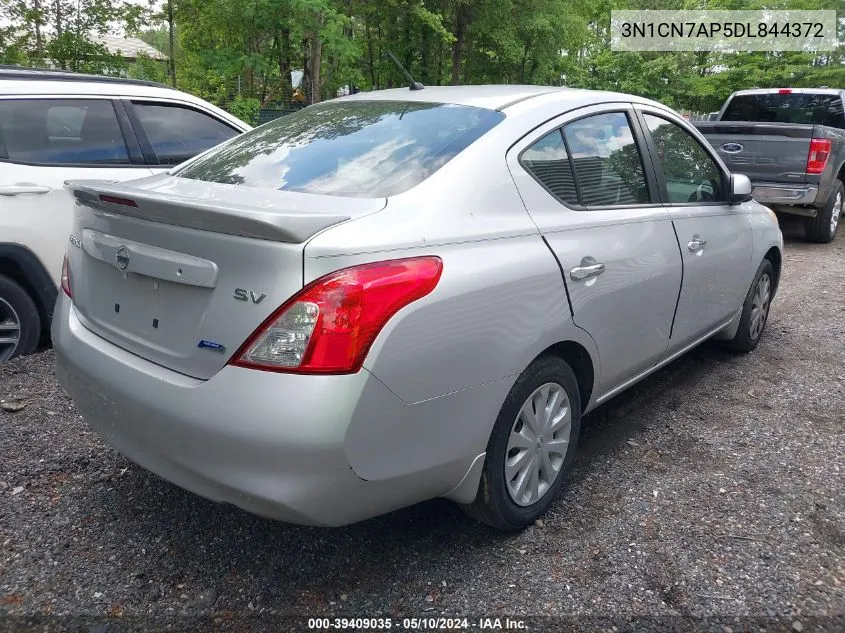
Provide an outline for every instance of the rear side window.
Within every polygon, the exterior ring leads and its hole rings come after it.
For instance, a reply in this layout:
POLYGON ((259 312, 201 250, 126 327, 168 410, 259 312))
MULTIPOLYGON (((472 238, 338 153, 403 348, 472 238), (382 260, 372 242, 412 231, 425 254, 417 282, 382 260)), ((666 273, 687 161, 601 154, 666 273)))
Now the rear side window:
POLYGON ((35 99, 0 100, 0 158, 15 162, 48 165, 103 165, 126 164, 130 163, 126 145, 111 100, 35 99))
POLYGON ((641 156, 625 113, 614 112, 600 114, 579 119, 564 126, 563 131, 571 156, 581 204, 587 207, 599 207, 648 203, 650 199, 641 156))
POLYGON ((843 108, 843 100, 839 96, 830 94, 785 93, 735 95, 731 100, 720 120, 727 121, 742 121, 824 125, 839 128, 845 128, 845 112, 843 108))
POLYGON ((558 129, 542 138, 521 154, 521 161, 524 167, 553 195, 565 204, 574 205, 579 205, 571 163, 560 130, 558 129))
POLYGON ((266 124, 231 141, 178 171, 180 177, 237 185, 352 197, 383 197, 403 192, 420 183, 504 118, 502 113, 486 109, 464 106, 415 102, 352 101, 328 103, 309 107, 266 124))
POLYGON ((188 107, 157 103, 133 102, 134 111, 160 165, 177 165, 216 145, 237 135, 238 131, 211 116, 188 107))

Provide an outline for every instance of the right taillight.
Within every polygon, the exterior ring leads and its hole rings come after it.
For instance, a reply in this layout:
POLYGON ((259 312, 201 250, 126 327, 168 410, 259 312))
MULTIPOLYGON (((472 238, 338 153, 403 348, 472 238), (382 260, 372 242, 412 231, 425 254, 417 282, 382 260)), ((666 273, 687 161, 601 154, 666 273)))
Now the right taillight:
POLYGON ((66 254, 63 261, 61 276, 61 288, 68 297, 72 297, 72 294, 70 280, 70 271, 69 262, 66 254))
POLYGON ((388 320, 402 308, 432 292, 437 285, 442 272, 442 261, 437 257, 426 256, 367 264, 341 270, 322 277, 308 285, 271 315, 239 349, 229 362, 237 366, 278 372, 316 374, 338 374, 358 372, 371 345, 388 320))
POLYGON ((813 138, 810 142, 810 148, 808 154, 806 168, 806 173, 811 174, 821 174, 824 170, 828 161, 831 151, 831 139, 823 139, 813 138))

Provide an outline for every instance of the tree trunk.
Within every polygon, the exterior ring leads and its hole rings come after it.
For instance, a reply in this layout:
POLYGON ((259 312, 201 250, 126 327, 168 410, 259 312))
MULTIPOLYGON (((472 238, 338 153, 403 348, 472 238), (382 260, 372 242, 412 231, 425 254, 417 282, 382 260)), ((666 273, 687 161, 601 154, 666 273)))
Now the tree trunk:
POLYGON ((315 104, 321 102, 321 81, 320 76, 322 56, 322 41, 319 36, 313 35, 310 40, 309 47, 309 61, 311 88, 311 104, 315 104))
POLYGON ((175 89, 176 85, 175 51, 174 15, 173 10, 173 0, 168 0, 167 10, 169 46, 169 59, 168 61, 171 84, 175 89))
POLYGON ((468 9, 462 2, 456 7, 455 38, 452 49, 451 85, 458 85, 460 82, 464 51, 464 44, 466 28, 468 24, 468 9))
POLYGON ((62 10, 61 4, 61 0, 55 0, 56 18, 56 34, 57 38, 61 37, 63 33, 62 10))
POLYGON ((281 85, 281 100, 286 107, 290 107, 293 91, 291 75, 291 53, 290 28, 282 28, 279 35, 279 43, 278 65, 280 73, 281 85))
POLYGON ((430 29, 424 26, 422 30, 420 42, 420 62, 421 70, 419 80, 425 85, 430 84, 430 29))
POLYGON ((410 3, 408 2, 405 7, 404 26, 404 37, 405 47, 404 66, 407 71, 413 75, 412 68, 412 64, 413 54, 411 42, 411 12, 410 3))
POLYGON ((372 33, 368 16, 366 26, 367 47, 369 71, 371 82, 371 87, 373 90, 377 89, 377 84, 375 64, 373 40, 372 37, 372 33))
POLYGON ((321 75, 322 51, 323 43, 318 31, 322 25, 324 16, 320 12, 316 17, 316 25, 315 32, 310 35, 309 40, 309 63, 311 86, 311 104, 315 104, 321 101, 321 75))
POLYGON ((44 56, 42 30, 41 32, 42 19, 40 3, 40 0, 34 0, 35 20, 35 25, 34 23, 36 38, 36 54, 40 62, 44 56))
POLYGON ((526 70, 526 66, 529 56, 530 44, 526 43, 524 47, 523 58, 522 56, 520 75, 520 83, 525 83, 526 70))

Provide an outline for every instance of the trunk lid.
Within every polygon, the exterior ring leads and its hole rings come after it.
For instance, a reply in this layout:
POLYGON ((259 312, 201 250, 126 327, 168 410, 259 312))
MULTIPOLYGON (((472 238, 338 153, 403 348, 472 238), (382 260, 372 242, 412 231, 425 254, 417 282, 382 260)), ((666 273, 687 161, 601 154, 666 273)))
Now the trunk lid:
POLYGON ((207 379, 219 371, 250 334, 278 307, 303 287, 303 251, 306 240, 328 227, 382 209, 386 199, 341 198, 186 180, 171 176, 159 176, 129 183, 83 181, 66 183, 78 203, 69 255, 74 306, 83 324, 104 339, 150 361, 192 377, 207 379))
POLYGON ((804 184, 807 180, 806 165, 811 140, 814 134, 814 125, 742 122, 695 122, 696 126, 716 150, 730 171, 747 175, 754 183, 770 182, 804 184))

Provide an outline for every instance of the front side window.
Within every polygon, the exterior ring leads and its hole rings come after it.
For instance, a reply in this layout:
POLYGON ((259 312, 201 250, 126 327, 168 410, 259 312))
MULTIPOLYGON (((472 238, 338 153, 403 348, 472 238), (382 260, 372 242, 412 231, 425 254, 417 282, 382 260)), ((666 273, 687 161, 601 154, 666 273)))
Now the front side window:
POLYGON ((641 156, 625 113, 615 112, 600 114, 579 119, 566 125, 563 130, 570 153, 581 204, 587 207, 599 207, 649 203, 650 198, 641 156))
POLYGON ((127 149, 112 102, 105 99, 9 99, 0 101, 0 158, 15 162, 45 165, 75 165, 88 166, 126 164, 130 163, 127 149))
POLYGON ((669 203, 722 202, 727 200, 722 170, 712 157, 691 134, 676 124, 657 116, 645 114, 644 117, 661 165, 667 187, 669 203))
POLYGON ((482 108, 436 103, 389 101, 326 102, 309 107, 266 124, 223 145, 176 172, 179 177, 245 186, 352 197, 380 197, 398 194, 420 183, 502 120, 503 113, 482 108))
POLYGON ((134 110, 160 165, 176 165, 189 159, 204 151, 237 135, 238 131, 211 116, 188 107, 159 103, 133 102, 134 110))

